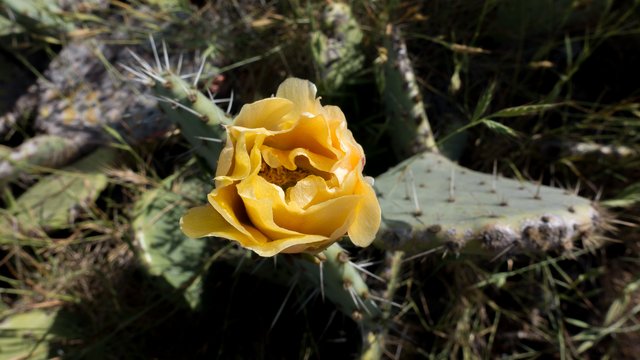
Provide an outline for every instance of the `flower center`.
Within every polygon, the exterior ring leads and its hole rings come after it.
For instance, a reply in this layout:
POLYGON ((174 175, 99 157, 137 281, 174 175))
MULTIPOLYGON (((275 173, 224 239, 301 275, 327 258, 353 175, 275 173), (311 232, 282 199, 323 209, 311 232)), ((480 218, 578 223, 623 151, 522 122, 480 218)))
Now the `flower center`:
POLYGON ((280 186, 284 190, 295 185, 299 181, 305 178, 312 173, 304 169, 298 167, 297 169, 293 170, 289 170, 284 167, 280 167, 274 168, 271 167, 263 161, 262 164, 261 169, 258 174, 266 180, 271 183, 280 186))

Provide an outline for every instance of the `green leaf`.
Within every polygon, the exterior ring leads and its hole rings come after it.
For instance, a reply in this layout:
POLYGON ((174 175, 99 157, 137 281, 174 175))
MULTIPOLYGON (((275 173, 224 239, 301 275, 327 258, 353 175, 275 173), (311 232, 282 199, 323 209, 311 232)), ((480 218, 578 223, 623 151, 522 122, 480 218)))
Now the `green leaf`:
POLYGON ((488 119, 483 119, 479 121, 479 122, 483 124, 489 128, 491 130, 498 133, 508 135, 514 137, 518 137, 518 133, 516 131, 509 127, 505 125, 495 121, 488 119))
POLYGON ((17 34, 25 31, 24 30, 20 25, 19 25, 13 21, 10 20, 3 16, 0 16, 0 36, 5 36, 13 34, 17 34))
POLYGON ((629 207, 640 202, 640 182, 631 185, 622 190, 615 198, 601 202, 602 205, 609 207, 629 207))
POLYGON ((564 319, 566 323, 573 325, 580 328, 587 329, 593 328, 592 327, 592 325, 580 320, 571 318, 566 318, 564 319))
POLYGON ((490 83, 490 84, 480 98, 477 104, 472 117, 471 122, 474 122, 480 119, 486 112, 490 105, 492 101, 496 85, 495 81, 490 83))
POLYGON ((507 108, 501 110, 488 116, 488 118, 505 117, 515 117, 540 113, 555 107, 559 106, 561 104, 539 104, 535 105, 525 105, 507 108))

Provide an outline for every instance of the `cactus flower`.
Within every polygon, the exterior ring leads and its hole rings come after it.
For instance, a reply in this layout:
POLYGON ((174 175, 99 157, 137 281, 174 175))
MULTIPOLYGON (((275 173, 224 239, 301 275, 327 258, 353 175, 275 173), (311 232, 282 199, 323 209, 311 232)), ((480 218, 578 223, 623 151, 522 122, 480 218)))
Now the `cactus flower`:
POLYGON ((182 231, 191 238, 215 236, 232 240, 262 256, 271 256, 281 253, 319 252, 346 234, 354 244, 362 247, 368 246, 373 240, 381 222, 380 207, 372 186, 372 179, 362 176, 365 159, 363 150, 347 127, 345 116, 337 106, 321 106, 314 83, 290 77, 280 85, 275 96, 244 105, 232 124, 226 127, 227 139, 219 158, 215 179, 215 188, 208 195, 208 204, 190 209, 181 220, 182 231))

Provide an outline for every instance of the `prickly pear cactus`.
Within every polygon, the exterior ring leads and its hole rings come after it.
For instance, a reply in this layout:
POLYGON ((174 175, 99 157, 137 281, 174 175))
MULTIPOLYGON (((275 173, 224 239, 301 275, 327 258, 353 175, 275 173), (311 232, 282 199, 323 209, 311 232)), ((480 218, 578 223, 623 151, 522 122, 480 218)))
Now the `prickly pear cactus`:
POLYGON ((322 13, 318 29, 311 34, 311 48, 318 73, 319 85, 323 87, 328 91, 333 91, 339 88, 348 78, 362 69, 364 59, 364 55, 359 49, 363 38, 363 34, 348 4, 339 2, 333 2, 326 5, 322 13))
POLYGON ((317 289, 321 289, 336 306, 336 308, 357 321, 371 325, 380 318, 381 314, 380 310, 373 299, 369 289, 361 276, 361 272, 349 258, 348 253, 335 242, 321 253, 322 264, 302 259, 295 260, 293 269, 300 269, 306 276, 308 281, 317 289))
POLYGON ((29 359, 40 360, 49 359, 50 346, 52 342, 55 342, 57 333, 55 323, 58 315, 58 311, 50 312, 38 309, 35 309, 10 315, 0 321, 0 348, 4 357, 8 359, 29 359))
POLYGON ((201 277, 207 254, 205 250, 207 246, 205 241, 189 239, 180 231, 180 218, 190 205, 187 200, 206 193, 207 184, 197 179, 185 182, 176 181, 165 185, 169 190, 163 187, 147 190, 135 204, 133 227, 135 237, 137 241, 137 253, 139 258, 151 275, 162 278, 172 287, 180 290, 186 301, 193 309, 200 305, 201 277))
POLYGON ((55 168, 67 164, 87 149, 85 136, 78 136, 73 138, 69 138, 53 135, 41 135, 28 140, 23 143, 15 149, 5 148, 6 153, 5 156, 0 156, 0 182, 13 180, 24 170, 36 171, 42 168, 55 168))
POLYGON ((160 105, 164 110, 170 120, 180 128, 183 136, 191 145, 196 153, 205 160, 208 169, 215 169, 219 154, 222 149, 225 131, 222 125, 228 124, 230 120, 225 112, 192 85, 187 83, 177 75, 167 72, 154 75, 163 82, 156 82, 152 90, 162 98, 160 105))
POLYGON ((148 97, 131 96, 137 92, 143 92, 144 88, 118 78, 118 74, 104 65, 121 62, 129 58, 128 51, 122 47, 108 46, 104 43, 83 41, 67 45, 51 63, 45 74, 49 80, 40 82, 39 105, 35 125, 37 130, 49 134, 64 136, 73 136, 77 134, 90 133, 94 143, 104 142, 110 136, 103 130, 103 126, 112 126, 133 141, 138 141, 168 128, 168 123, 163 120, 156 106, 156 101, 148 97))
POLYGON ((437 152, 437 148, 427 116, 422 98, 408 54, 406 46, 398 29, 388 26, 385 38, 385 47, 377 61, 378 68, 376 72, 379 90, 385 104, 388 129, 392 139, 392 146, 398 158, 402 159, 422 151, 437 152))
POLYGON ((44 72, 45 77, 37 80, 35 87, 16 102, 16 107, 10 112, 0 117, 0 129, 7 131, 20 119, 27 120, 21 114, 33 114, 35 130, 39 135, 27 140, 19 147, 15 149, 10 161, 0 161, 0 180, 11 180, 21 173, 20 167, 15 166, 17 162, 55 168, 62 166, 92 150, 99 145, 111 142, 113 138, 104 128, 109 127, 117 131, 128 141, 134 143, 141 142, 169 131, 171 125, 162 115, 157 106, 156 100, 148 97, 134 95, 146 91, 142 85, 122 81, 117 74, 104 65, 119 62, 130 56, 124 47, 109 45, 99 42, 82 41, 67 45, 50 64, 48 69, 44 72))
POLYGON ((35 233, 43 230, 47 231, 61 229, 69 227, 77 216, 86 208, 95 202, 101 191, 109 184, 105 171, 114 162, 116 150, 109 148, 104 148, 96 151, 55 173, 44 177, 14 201, 9 204, 6 211, 0 214, 0 236, 14 237, 16 233, 35 233))
POLYGON ((427 250, 443 245, 448 249, 456 251, 495 253, 503 250, 516 252, 537 250, 570 249, 576 241, 588 242, 601 221, 600 216, 589 200, 573 195, 570 191, 504 178, 500 176, 480 173, 461 167, 438 154, 422 153, 406 160, 376 179, 375 185, 382 209, 383 224, 378 237, 378 246, 387 249, 401 249, 410 254, 427 250))

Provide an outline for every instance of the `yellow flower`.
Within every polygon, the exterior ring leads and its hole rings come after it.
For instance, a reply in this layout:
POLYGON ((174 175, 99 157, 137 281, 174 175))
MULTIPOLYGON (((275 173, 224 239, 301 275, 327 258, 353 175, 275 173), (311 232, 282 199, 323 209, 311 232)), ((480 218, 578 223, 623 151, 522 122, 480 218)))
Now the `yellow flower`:
POLYGON ((381 212, 370 178, 363 177, 362 172, 365 160, 364 152, 347 128, 345 116, 337 106, 321 106, 314 83, 290 77, 279 86, 276 96, 245 105, 231 125, 226 127, 227 139, 218 162, 215 180, 215 188, 208 196, 209 204, 191 209, 181 219, 182 230, 189 237, 215 236, 233 240, 263 256, 271 256, 281 253, 317 252, 322 250, 346 234, 356 246, 368 246, 373 240, 380 224, 381 212))

